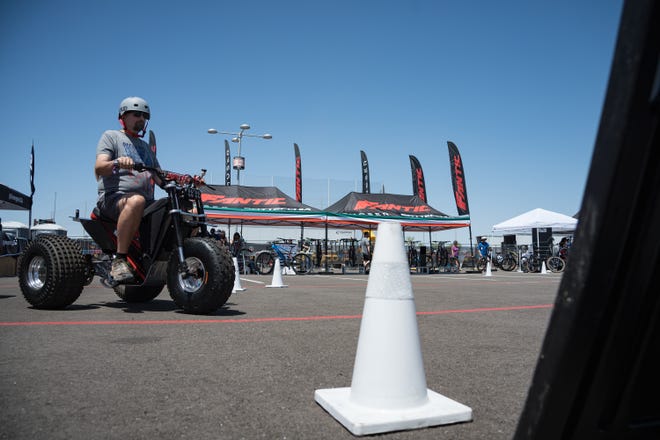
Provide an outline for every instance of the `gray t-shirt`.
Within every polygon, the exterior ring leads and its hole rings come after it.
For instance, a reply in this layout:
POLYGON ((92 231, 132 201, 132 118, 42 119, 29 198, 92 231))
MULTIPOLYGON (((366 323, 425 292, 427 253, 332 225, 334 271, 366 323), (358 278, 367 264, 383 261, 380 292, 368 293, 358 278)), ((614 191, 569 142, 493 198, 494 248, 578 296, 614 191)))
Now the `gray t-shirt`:
MULTIPOLYGON (((141 163, 147 166, 160 168, 155 152, 151 151, 148 144, 140 138, 131 137, 118 130, 108 130, 103 133, 97 147, 96 155, 104 154, 109 156, 112 160, 125 156, 131 157, 135 163, 141 163)), ((147 201, 153 200, 154 194, 154 182, 149 171, 138 172, 134 170, 120 169, 118 173, 98 178, 98 192, 100 201, 106 193, 137 193, 143 195, 147 201)))

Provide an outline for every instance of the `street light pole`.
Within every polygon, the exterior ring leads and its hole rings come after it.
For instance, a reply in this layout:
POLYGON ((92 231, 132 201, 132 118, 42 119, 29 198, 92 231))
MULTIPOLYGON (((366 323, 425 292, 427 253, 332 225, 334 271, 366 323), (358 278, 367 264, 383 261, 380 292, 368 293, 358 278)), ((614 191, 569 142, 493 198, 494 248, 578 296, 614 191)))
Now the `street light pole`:
POLYGON ((241 156, 242 140, 243 137, 254 137, 268 140, 272 139, 272 135, 267 133, 262 135, 247 134, 245 131, 250 129, 250 124, 242 124, 238 133, 219 131, 213 128, 207 130, 208 134, 224 134, 234 136, 231 141, 238 144, 238 155, 233 158, 233 167, 236 171, 237 185, 240 185, 240 171, 245 168, 245 159, 241 156))

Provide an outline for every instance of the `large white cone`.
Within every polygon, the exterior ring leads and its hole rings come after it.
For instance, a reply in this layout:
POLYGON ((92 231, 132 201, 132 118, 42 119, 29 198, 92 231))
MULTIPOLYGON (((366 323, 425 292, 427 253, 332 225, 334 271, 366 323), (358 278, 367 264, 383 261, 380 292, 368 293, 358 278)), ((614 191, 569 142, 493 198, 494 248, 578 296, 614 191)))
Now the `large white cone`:
POLYGON ((541 274, 547 274, 547 270, 545 261, 543 261, 542 264, 541 270, 541 274))
POLYGON ((315 393, 315 400, 327 411, 355 435, 362 435, 419 428, 472 420, 472 410, 468 407, 427 389, 416 319, 416 313, 409 269, 404 246, 401 226, 397 223, 380 223, 378 229, 378 238, 371 266, 352 379, 351 388, 318 389, 315 393))
POLYGON ((245 291, 246 289, 241 286, 240 277, 240 272, 238 262, 236 257, 233 257, 233 262, 235 269, 235 280, 232 292, 233 293, 245 291))
POLYGON ((275 260, 274 264, 272 281, 270 285, 266 285, 265 287, 270 288, 284 288, 289 286, 283 284, 281 267, 279 257, 275 256, 275 260))

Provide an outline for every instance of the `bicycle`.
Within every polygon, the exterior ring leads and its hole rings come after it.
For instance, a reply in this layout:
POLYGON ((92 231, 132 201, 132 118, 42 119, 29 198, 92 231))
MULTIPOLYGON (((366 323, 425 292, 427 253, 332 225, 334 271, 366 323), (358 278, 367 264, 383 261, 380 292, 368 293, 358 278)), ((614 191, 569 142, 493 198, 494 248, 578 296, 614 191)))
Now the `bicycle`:
POLYGON ((559 255, 554 255, 550 256, 547 260, 547 265, 548 269, 555 273, 559 273, 564 271, 567 263, 567 248, 560 248, 558 254, 559 255))
POLYGON ((490 255, 490 251, 487 256, 484 256, 480 255, 477 260, 476 265, 476 270, 480 272, 484 272, 487 268, 488 263, 491 261, 490 255))
POLYGON ((281 239, 270 243, 272 249, 263 251, 257 254, 255 258, 255 264, 258 272, 263 275, 270 274, 273 270, 275 263, 275 258, 279 258, 281 265, 285 267, 292 268, 296 274, 305 274, 311 271, 312 267, 312 260, 309 254, 310 253, 309 246, 303 244, 303 250, 299 253, 298 246, 290 240, 286 239, 281 239))
POLYGON ((540 272, 541 270, 542 262, 540 256, 537 252, 533 252, 529 251, 522 255, 521 260, 521 267, 522 271, 526 273, 533 272, 540 272))
POLYGON ((497 253, 495 259, 495 265, 505 271, 511 271, 515 270, 518 265, 517 256, 514 252, 509 251, 504 253, 497 253))

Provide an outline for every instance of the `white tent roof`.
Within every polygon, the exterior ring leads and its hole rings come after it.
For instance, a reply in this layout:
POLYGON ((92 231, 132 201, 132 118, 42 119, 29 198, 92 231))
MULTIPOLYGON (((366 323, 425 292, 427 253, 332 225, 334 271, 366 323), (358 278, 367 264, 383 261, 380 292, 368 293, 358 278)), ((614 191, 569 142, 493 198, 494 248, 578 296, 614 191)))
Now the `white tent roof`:
POLYGON ((554 232, 574 232, 577 226, 578 220, 572 217, 562 214, 546 210, 537 208, 493 226, 492 231, 503 234, 531 234, 533 228, 552 228, 554 232))
POLYGON ((39 224, 32 227, 31 229, 37 231, 68 231, 63 227, 59 225, 50 223, 42 223, 44 224, 39 224))
POLYGON ((28 225, 15 221, 3 221, 2 224, 2 228, 5 229, 29 229, 28 225))

